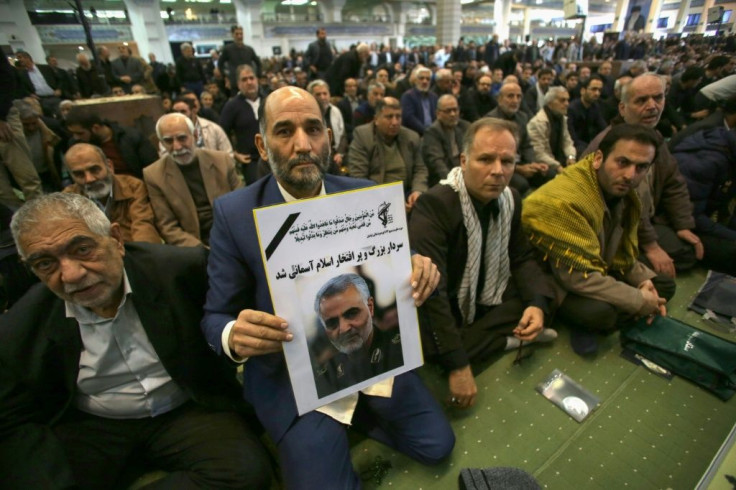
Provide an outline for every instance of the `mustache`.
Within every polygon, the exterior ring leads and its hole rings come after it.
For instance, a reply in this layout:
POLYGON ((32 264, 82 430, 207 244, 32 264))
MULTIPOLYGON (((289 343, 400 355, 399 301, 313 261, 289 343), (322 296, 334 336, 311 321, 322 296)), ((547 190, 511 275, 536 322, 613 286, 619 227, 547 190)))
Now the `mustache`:
POLYGON ((85 184, 85 190, 101 190, 105 188, 106 184, 106 182, 102 181, 99 181, 88 184, 85 184))
POLYGON ((288 170, 292 170, 295 166, 306 164, 313 164, 319 168, 323 167, 321 159, 316 156, 308 155, 304 154, 299 156, 288 161, 288 170))
POLYGON ((96 284, 95 279, 91 278, 91 279, 87 280, 80 284, 73 285, 65 284, 64 287, 64 292, 67 294, 73 294, 77 292, 85 289, 96 284))

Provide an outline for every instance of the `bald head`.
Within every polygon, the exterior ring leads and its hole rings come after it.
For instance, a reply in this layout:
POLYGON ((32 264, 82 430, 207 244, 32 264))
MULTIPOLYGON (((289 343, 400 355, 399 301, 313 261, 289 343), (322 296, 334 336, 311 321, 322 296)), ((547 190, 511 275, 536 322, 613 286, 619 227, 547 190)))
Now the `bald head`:
POLYGON ((75 161, 82 157, 87 158, 95 158, 102 162, 102 163, 107 166, 108 160, 102 149, 97 146, 87 143, 76 143, 69 148, 64 157, 66 162, 75 161))
POLYGON ((288 193, 297 198, 313 197, 320 191, 324 174, 329 166, 331 130, 327 128, 318 101, 308 92, 300 88, 288 86, 280 88, 270 94, 259 108, 259 117, 260 133, 255 136, 255 143, 261 157, 268 162, 275 177, 288 193))
POLYGON ((76 143, 65 153, 65 162, 71 176, 75 183, 82 189, 82 193, 88 197, 104 201, 111 195, 113 181, 113 168, 103 151, 99 147, 85 143, 76 143))
POLYGON ((306 90, 293 86, 284 86, 272 92, 259 107, 259 126, 261 134, 265 136, 268 128, 270 119, 277 113, 276 110, 298 103, 301 105, 306 104, 307 106, 312 104, 321 115, 320 106, 315 97, 306 90))
POLYGON ((437 119, 441 125, 447 128, 453 128, 458 125, 459 117, 459 105, 456 97, 450 94, 445 94, 438 99, 437 108, 437 119))
POLYGON ((660 75, 650 74, 645 74, 635 78, 623 86, 619 111, 626 123, 633 124, 641 124, 653 128, 657 126, 664 108, 665 100, 665 85, 660 75))

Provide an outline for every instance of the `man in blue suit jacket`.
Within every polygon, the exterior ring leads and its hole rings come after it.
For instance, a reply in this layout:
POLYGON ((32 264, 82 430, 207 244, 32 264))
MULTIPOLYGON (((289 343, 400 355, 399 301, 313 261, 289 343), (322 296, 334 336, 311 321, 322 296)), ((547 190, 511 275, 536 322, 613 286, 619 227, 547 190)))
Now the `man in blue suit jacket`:
MULTIPOLYGON (((377 396, 369 387, 352 403, 331 404, 302 416, 298 414, 282 351, 282 342, 293 339, 285 319, 275 317, 255 230, 252 209, 277 203, 370 186, 370 181, 324 175, 329 161, 331 131, 326 128, 316 100, 306 91, 293 87, 285 87, 274 92, 261 104, 259 117, 261 132, 255 138, 262 159, 269 161, 273 174, 215 201, 209 265, 210 283, 202 326, 209 345, 217 352, 241 362, 249 358, 245 370, 245 397, 253 403, 259 418, 278 447, 283 476, 288 488, 357 488, 361 485, 351 463, 345 425, 352 424, 367 430, 368 435, 424 463, 437 463, 448 456, 454 444, 454 435, 439 406, 414 372, 403 374, 388 382, 387 390, 377 396)), ((426 257, 414 256, 413 263, 414 300, 420 305, 439 282, 435 267, 426 257)))
POLYGON ((419 67, 414 74, 414 88, 406 92, 401 96, 402 118, 402 125, 411 129, 416 132, 421 136, 429 128, 436 118, 436 112, 438 97, 434 92, 429 91, 431 80, 431 69, 424 67, 419 67))

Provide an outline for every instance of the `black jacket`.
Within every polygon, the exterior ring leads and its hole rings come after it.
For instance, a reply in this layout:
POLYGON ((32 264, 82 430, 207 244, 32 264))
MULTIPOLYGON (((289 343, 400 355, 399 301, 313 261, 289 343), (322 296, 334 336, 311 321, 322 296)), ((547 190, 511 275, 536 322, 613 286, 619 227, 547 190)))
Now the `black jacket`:
POLYGON ((141 132, 134 128, 124 127, 112 122, 107 122, 113 132, 113 137, 126 164, 131 171, 133 175, 142 180, 142 172, 145 167, 156 161, 159 157, 156 149, 153 145, 141 132))
MULTIPOLYGON (((43 480, 41 474, 50 475, 56 485, 66 477, 57 473, 64 464, 54 467, 54 463, 64 461, 63 451, 51 428, 74 403, 82 342, 77 322, 72 318, 66 318, 64 302, 53 294, 44 284, 34 287, 0 319, 0 458, 0 473, 11 488, 51 488, 51 482, 43 480)), ((125 267, 133 292, 131 297, 149 340, 169 375, 198 404, 217 409, 244 409, 234 371, 218 358, 207 345, 199 326, 207 288, 206 268, 207 258, 204 249, 138 243, 126 245, 125 267)))
POLYGON ((358 77, 362 63, 356 49, 351 50, 338 56, 329 67, 327 70, 326 76, 330 89, 330 93, 334 96, 342 96, 344 93, 344 83, 345 79, 358 77))
POLYGON ((93 64, 89 70, 85 70, 80 67, 76 68, 76 74, 79 86, 80 95, 84 98, 89 98, 95 95, 103 95, 107 94, 109 90, 103 73, 102 75, 93 64))

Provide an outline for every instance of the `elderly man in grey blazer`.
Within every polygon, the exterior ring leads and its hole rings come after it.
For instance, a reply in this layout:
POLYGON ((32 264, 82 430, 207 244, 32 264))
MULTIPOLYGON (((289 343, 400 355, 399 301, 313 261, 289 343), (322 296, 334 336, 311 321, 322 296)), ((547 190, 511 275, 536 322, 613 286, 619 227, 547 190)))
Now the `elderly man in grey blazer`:
POLYGON ((401 125, 402 108, 398 100, 391 97, 386 97, 377 103, 375 120, 371 123, 360 126, 355 129, 348 155, 348 169, 350 176, 370 179, 380 184, 399 181, 403 181, 406 197, 406 208, 408 213, 421 193, 428 189, 428 171, 422 159, 419 134, 401 125))

